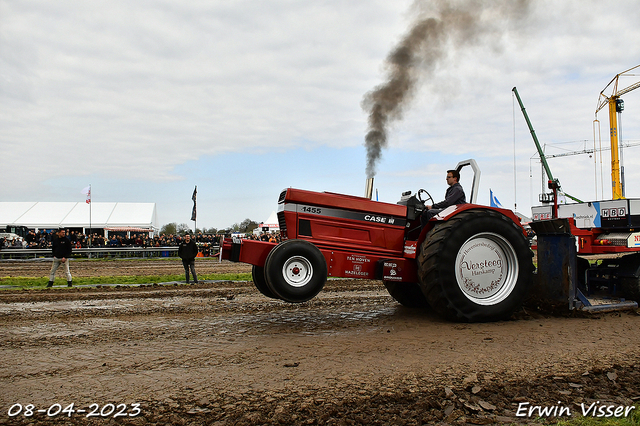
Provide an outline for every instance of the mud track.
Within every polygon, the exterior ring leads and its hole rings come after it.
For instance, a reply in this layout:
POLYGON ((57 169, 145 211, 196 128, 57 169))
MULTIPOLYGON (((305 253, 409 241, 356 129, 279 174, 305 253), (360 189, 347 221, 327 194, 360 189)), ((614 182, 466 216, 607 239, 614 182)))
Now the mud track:
MULTIPOLYGON (((458 324, 443 321, 431 313, 403 308, 391 299, 379 281, 331 280, 315 300, 294 305, 263 297, 247 282, 212 282, 196 286, 183 285, 82 288, 0 292, 0 424, 175 424, 179 425, 346 424, 502 424, 535 422, 534 417, 515 416, 520 406, 566 407, 573 417, 594 402, 627 407, 640 405, 640 355, 637 350, 640 335, 640 316, 635 312, 604 314, 595 317, 553 316, 529 309, 519 312, 512 320, 486 324, 458 324), (134 417, 87 417, 88 412, 48 417, 44 410, 68 407, 72 402, 76 409, 91 410, 92 403, 109 413, 109 404, 124 404, 125 414, 133 414, 137 402, 141 413, 134 417), (35 414, 8 416, 15 404, 34 405, 35 414)), ((182 268, 176 260, 152 261, 73 262, 71 273, 107 275, 157 275, 162 267, 178 274, 182 268)), ((2 262, 0 276, 39 276, 50 264, 33 262, 2 262)), ((231 272, 246 272, 247 266, 198 259, 197 271, 227 269, 231 272)))

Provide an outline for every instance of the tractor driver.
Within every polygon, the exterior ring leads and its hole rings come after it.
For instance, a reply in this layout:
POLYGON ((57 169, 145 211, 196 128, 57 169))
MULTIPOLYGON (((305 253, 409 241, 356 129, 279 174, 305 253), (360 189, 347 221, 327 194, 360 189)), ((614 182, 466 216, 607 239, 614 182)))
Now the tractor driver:
POLYGON ((459 184, 460 175, 457 170, 448 170, 447 173, 446 180, 449 187, 446 192, 444 201, 431 205, 425 205, 426 209, 421 213, 421 226, 424 227, 427 222, 433 217, 449 206, 466 203, 466 199, 464 191, 460 183, 459 184))

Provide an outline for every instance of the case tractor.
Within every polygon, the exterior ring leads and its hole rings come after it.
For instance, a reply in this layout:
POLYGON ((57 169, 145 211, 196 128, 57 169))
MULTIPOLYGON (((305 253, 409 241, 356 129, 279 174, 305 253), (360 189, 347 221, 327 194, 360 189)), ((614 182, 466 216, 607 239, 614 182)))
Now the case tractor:
POLYGON ((511 210, 475 205, 478 189, 480 172, 474 159, 458 163, 457 170, 470 165, 474 172, 470 203, 447 207, 421 228, 420 219, 426 201, 433 205, 433 197, 423 188, 415 193, 405 192, 396 204, 371 200, 372 178, 363 197, 327 192, 315 192, 292 188, 283 190, 278 199, 278 218, 281 236, 280 244, 237 238, 225 238, 220 257, 233 261, 253 264, 252 275, 256 287, 265 296, 294 303, 309 301, 320 292, 328 278, 350 278, 382 280, 390 295, 398 302, 407 307, 430 308, 447 319, 467 322, 492 321, 507 318, 520 307, 531 287, 534 270, 529 242, 517 216, 511 210))
MULTIPOLYGON (((320 292, 328 278, 355 278, 381 280, 392 297, 403 306, 431 309, 447 319, 472 322, 506 319, 520 306, 531 291, 533 298, 549 305, 562 305, 572 310, 600 311, 638 308, 640 297, 640 199, 626 199, 615 191, 611 200, 558 204, 559 181, 553 177, 515 86, 513 91, 517 98, 545 168, 552 193, 541 195, 542 206, 532 208, 533 220, 530 225, 537 235, 537 269, 534 274, 533 255, 526 233, 517 216, 510 210, 476 204, 480 172, 474 159, 460 162, 455 169, 471 166, 474 174, 469 203, 451 206, 435 216, 422 228, 419 220, 427 202, 434 199, 422 188, 414 194, 407 190, 396 204, 371 200, 373 180, 369 179, 364 197, 325 192, 315 192, 291 188, 282 191, 278 200, 278 219, 282 242, 273 243, 233 238, 224 239, 220 258, 252 264, 253 281, 260 292, 268 297, 294 303, 309 301, 320 292)), ((640 86, 636 83, 621 90, 617 90, 617 79, 613 96, 605 97, 613 114, 620 103, 620 95, 640 86)), ((617 130, 612 120, 612 151, 617 130)), ((612 171, 620 170, 612 159, 612 171)), ((612 182, 619 182, 620 178, 613 173, 612 182)))
MULTIPOLYGON (((391 297, 406 307, 431 309, 446 319, 467 322, 493 321, 508 318, 530 294, 546 308, 563 307, 570 310, 601 311, 636 309, 640 298, 640 200, 628 199, 558 205, 557 201, 533 209, 534 220, 529 224, 537 236, 537 269, 534 273, 533 255, 527 235, 517 216, 511 210, 475 204, 480 173, 474 160, 458 163, 457 170, 469 164, 474 170, 473 186, 469 203, 447 207, 421 228, 420 217, 426 202, 434 203, 431 195, 423 189, 403 193, 397 204, 373 201, 370 191, 363 197, 327 192, 315 192, 291 188, 283 190, 278 199, 278 219, 282 242, 274 243, 237 238, 224 238, 220 255, 222 259, 252 264, 252 278, 257 289, 267 297, 294 303, 309 301, 321 291, 328 278, 349 278, 382 280, 391 297)), ((547 195, 548 200, 557 200, 557 193, 547 195)), ((550 188, 557 189, 552 181, 550 188)))

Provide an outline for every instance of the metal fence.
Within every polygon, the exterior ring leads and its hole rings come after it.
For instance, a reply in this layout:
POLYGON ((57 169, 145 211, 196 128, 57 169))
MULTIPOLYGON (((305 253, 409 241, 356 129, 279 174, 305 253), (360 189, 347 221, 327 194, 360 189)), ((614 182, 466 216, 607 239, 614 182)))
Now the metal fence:
MULTIPOLYGON (((107 248, 101 247, 73 249, 72 258, 128 258, 137 257, 146 258, 173 257, 177 256, 178 246, 172 246, 170 247, 129 247, 107 248)), ((11 248, 0 249, 0 259, 18 259, 41 258, 52 258, 51 249, 33 249, 11 248)), ((206 256, 214 255, 219 250, 219 246, 211 246, 210 253, 203 254, 206 256)))

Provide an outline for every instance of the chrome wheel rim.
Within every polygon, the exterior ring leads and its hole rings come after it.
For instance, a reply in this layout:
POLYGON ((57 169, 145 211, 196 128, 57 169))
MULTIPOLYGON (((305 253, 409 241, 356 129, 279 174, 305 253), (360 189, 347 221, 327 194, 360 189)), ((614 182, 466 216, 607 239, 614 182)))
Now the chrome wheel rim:
POLYGON ((497 304, 507 299, 516 287, 519 269, 516 252, 511 244, 503 236, 493 233, 480 233, 468 239, 460 248, 457 254, 455 264, 455 271, 457 283, 464 296, 476 304, 488 306, 497 304))
POLYGON ((301 256, 295 256, 290 258, 284 263, 282 271, 285 282, 292 287, 302 287, 306 285, 310 282, 313 275, 313 268, 309 260, 301 256))

